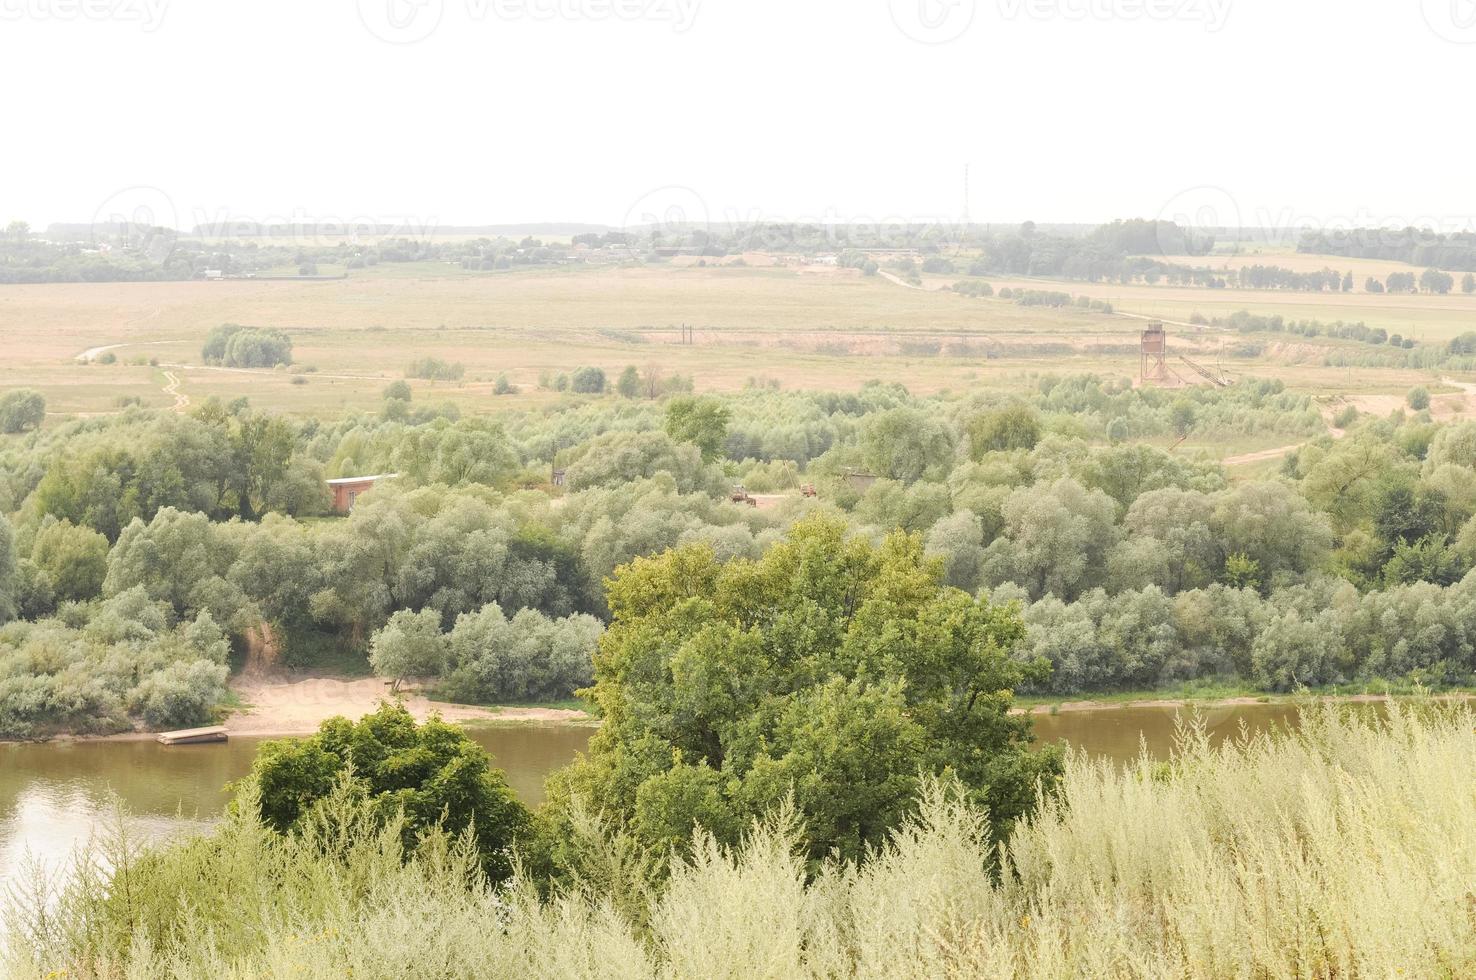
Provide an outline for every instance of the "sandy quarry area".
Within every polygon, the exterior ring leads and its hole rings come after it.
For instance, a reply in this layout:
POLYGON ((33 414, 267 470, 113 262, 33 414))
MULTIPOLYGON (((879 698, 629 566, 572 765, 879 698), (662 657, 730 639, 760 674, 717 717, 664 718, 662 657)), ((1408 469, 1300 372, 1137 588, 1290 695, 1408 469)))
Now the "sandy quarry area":
MULTIPOLYGON (((381 700, 389 697, 389 684, 377 678, 342 680, 327 678, 291 679, 280 675, 238 676, 230 686, 246 705, 222 722, 233 736, 278 736, 314 733, 322 721, 338 715, 356 719, 375 710, 381 700)), ((526 721, 559 722, 580 721, 589 718, 584 712, 563 709, 510 707, 494 708, 433 702, 419 693, 402 689, 399 698, 419 721, 437 713, 445 721, 526 721)))

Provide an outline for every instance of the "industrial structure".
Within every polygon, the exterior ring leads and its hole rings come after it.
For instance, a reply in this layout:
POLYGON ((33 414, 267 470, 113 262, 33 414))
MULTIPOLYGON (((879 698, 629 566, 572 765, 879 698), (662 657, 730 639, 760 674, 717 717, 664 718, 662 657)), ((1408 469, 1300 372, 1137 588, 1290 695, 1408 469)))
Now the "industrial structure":
POLYGON ((1145 385, 1168 385, 1174 382, 1167 364, 1167 338, 1162 322, 1152 321, 1142 333, 1140 343, 1140 384, 1145 385))
MULTIPOLYGON (((1167 334, 1161 321, 1151 321, 1146 329, 1140 335, 1140 386, 1181 387, 1189 383, 1168 364, 1167 334)), ((1219 364, 1212 370, 1180 354, 1177 359, 1206 381, 1220 387, 1229 387, 1233 382, 1219 364)))

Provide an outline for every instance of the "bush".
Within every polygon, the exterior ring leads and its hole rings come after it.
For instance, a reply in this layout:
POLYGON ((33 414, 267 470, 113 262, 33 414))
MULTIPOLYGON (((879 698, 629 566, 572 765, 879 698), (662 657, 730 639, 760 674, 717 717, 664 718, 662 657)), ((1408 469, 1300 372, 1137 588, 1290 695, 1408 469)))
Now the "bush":
POLYGON ((433 718, 419 726, 404 707, 382 703, 379 709, 354 723, 341 717, 325 721, 312 738, 269 742, 260 749, 248 778, 238 790, 235 804, 279 833, 308 833, 333 794, 347 790, 352 797, 366 802, 376 823, 400 829, 404 848, 411 851, 426 832, 438 827, 452 834, 468 833, 475 842, 482 870, 495 882, 511 874, 511 847, 525 838, 531 825, 529 812, 514 796, 502 772, 491 767, 488 754, 463 731, 433 718))
POLYGON ((38 428, 44 420, 46 411, 46 401, 40 393, 30 389, 15 389, 6 392, 0 399, 0 432, 14 434, 38 428))
POLYGON ((406 369, 406 377, 437 381, 450 381, 459 380, 465 375, 465 367, 460 363, 449 363, 433 357, 425 357, 412 362, 406 369))
POLYGON ((1407 403, 1414 411, 1422 411, 1429 408, 1431 399, 1428 389, 1423 386, 1415 386, 1408 391, 1406 398, 1407 403))
POLYGON ((292 363, 292 342, 289 336, 279 330, 267 328, 256 328, 233 324, 223 324, 211 330, 202 349, 202 358, 208 364, 245 368, 269 368, 292 363))
POLYGON ((605 373, 602 369, 595 367, 582 367, 573 372, 571 379, 571 390, 577 393, 594 394, 602 393, 606 390, 607 382, 605 373))
POLYGON ((564 700, 593 682, 593 655, 603 628, 599 620, 584 614, 556 620, 531 609, 522 609, 509 619, 497 604, 490 604, 478 612, 461 615, 449 635, 449 664, 441 690, 451 700, 475 703, 525 703, 564 700))

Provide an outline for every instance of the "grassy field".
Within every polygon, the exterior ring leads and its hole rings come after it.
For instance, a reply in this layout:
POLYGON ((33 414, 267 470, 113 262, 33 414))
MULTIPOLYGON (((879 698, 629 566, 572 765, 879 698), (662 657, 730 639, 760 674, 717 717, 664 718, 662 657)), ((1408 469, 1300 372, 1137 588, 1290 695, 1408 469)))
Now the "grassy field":
MULTIPOLYGON (((24 385, 40 389, 54 415, 115 412, 125 398, 164 408, 176 404, 175 390, 192 404, 214 394, 284 411, 330 415, 377 406, 382 388, 417 357, 432 356, 466 365, 463 382, 416 385, 421 400, 455 400, 466 412, 535 405, 555 396, 536 387, 540 374, 593 364, 613 374, 628 364, 693 375, 699 391, 735 391, 756 378, 776 380, 785 387, 851 390, 870 378, 900 381, 918 393, 1027 385, 1043 374, 1088 371, 1127 377, 1137 372, 1136 341, 1143 321, 1125 316, 1019 306, 1005 299, 968 299, 942 289, 957 277, 932 278, 922 290, 844 269, 725 267, 580 267, 481 273, 442 263, 415 263, 356 270, 345 280, 22 285, 0 288, 0 389, 24 385), (201 367, 198 349, 208 329, 225 321, 280 328, 293 335, 297 365, 290 371, 234 371, 201 367), (111 345, 115 363, 78 363, 82 352, 111 345), (492 383, 504 372, 521 391, 493 400, 492 383), (695 326, 695 344, 679 344, 682 323, 695 326)), ((1057 289, 1109 301, 1121 312, 1186 321, 1193 312, 1220 318, 1242 309, 1294 318, 1357 319, 1433 342, 1476 327, 1476 297, 1305 294, 994 279, 993 285, 1057 289)), ((1274 337, 1260 358, 1229 362, 1233 374, 1280 378, 1301 391, 1384 397, 1439 379, 1412 370, 1327 368, 1323 343, 1274 337)), ((1172 350, 1212 358, 1225 336, 1220 331, 1171 328, 1172 350)), ((1236 256, 1234 261, 1323 261, 1324 256, 1236 256)), ((1227 454, 1264 446, 1212 447, 1227 454)))

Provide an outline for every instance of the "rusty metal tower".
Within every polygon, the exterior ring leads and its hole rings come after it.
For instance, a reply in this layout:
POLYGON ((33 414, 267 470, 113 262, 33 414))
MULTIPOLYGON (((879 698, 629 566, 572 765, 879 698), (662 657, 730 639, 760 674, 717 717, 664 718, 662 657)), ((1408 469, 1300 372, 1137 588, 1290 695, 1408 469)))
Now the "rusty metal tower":
POLYGON ((1163 325, 1160 321, 1152 321, 1142 333, 1140 343, 1140 383, 1144 385, 1154 384, 1159 385, 1170 384, 1172 377, 1167 362, 1166 334, 1163 325))

